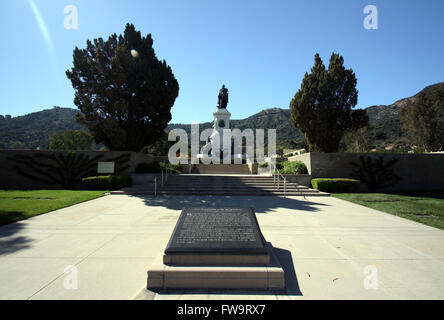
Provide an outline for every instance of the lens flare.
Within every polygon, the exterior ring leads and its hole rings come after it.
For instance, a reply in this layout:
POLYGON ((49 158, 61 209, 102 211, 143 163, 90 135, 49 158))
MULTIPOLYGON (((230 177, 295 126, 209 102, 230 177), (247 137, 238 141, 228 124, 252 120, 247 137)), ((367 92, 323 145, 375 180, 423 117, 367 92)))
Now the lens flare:
POLYGON ((57 61, 53 43, 48 29, 46 24, 34 0, 28 0, 29 5, 32 11, 37 23, 43 37, 49 53, 52 67, 54 74, 58 79, 59 75, 57 72, 57 61))
POLYGON ((139 53, 134 49, 133 49, 130 51, 132 56, 134 57, 132 58, 138 58, 139 57, 139 53))

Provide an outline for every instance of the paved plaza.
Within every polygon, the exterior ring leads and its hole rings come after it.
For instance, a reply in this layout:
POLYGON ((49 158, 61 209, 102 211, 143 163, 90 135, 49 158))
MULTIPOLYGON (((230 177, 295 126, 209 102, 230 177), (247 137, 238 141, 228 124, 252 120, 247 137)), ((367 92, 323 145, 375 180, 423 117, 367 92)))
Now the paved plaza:
POLYGON ((150 196, 110 195, 55 211, 16 223, 0 227, 0 299, 375 299, 444 299, 444 231, 331 197, 297 197, 163 196, 154 197, 150 196), (268 292, 244 291, 210 291, 206 290, 157 292, 146 291, 147 269, 163 251, 171 235, 182 208, 187 206, 236 207, 253 207, 266 240, 270 242, 285 271, 287 287, 285 291, 268 292), (78 289, 65 289, 66 278, 72 274, 63 272, 67 266, 75 266, 78 271, 78 289), (369 271, 378 282, 368 286, 369 271))

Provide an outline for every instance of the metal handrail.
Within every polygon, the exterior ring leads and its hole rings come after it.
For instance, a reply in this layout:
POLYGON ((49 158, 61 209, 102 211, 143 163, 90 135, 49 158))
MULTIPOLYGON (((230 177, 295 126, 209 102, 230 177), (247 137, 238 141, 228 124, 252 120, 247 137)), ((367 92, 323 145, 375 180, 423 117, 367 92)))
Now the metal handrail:
MULTIPOLYGON (((160 187, 163 187, 164 185, 164 179, 166 183, 168 179, 168 168, 166 167, 161 170, 161 182, 160 187)), ((155 176, 154 179, 154 191, 156 197, 157 195, 157 176, 155 176)), ((171 171, 170 169, 170 173, 171 175, 171 171)))
MULTIPOLYGON (((166 183, 168 179, 168 168, 163 168, 161 171, 161 187, 163 187, 164 183, 164 179, 166 183), (165 180, 164 178, 165 175, 165 180)), ((171 173, 171 170, 170 171, 171 173)))
POLYGON ((286 179, 277 169, 276 164, 271 161, 269 162, 270 166, 272 169, 273 180, 276 185, 276 175, 277 177, 277 182, 278 190, 280 190, 280 178, 282 177, 284 184, 284 199, 286 196, 286 179), (277 171, 277 175, 276 173, 277 171))
POLYGON ((155 175, 154 180, 154 195, 157 196, 157 178, 155 175))

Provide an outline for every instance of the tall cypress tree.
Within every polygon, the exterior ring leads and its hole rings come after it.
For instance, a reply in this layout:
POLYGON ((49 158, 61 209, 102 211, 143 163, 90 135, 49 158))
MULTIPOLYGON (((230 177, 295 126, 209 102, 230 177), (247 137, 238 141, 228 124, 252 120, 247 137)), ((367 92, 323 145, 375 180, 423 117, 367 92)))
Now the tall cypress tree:
POLYGON ((310 151, 331 152, 335 152, 339 150, 339 143, 345 132, 355 130, 368 124, 368 118, 365 110, 351 110, 356 106, 358 94, 356 87, 357 80, 352 69, 347 69, 343 66, 344 61, 343 57, 338 54, 333 53, 331 56, 329 66, 327 71, 318 53, 315 56, 315 61, 310 73, 305 74, 301 87, 290 102, 291 122, 296 127, 304 134, 310 151))
POLYGON ((151 34, 142 37, 132 24, 127 24, 123 35, 112 34, 106 42, 101 38, 87 41, 86 49, 75 48, 73 55, 73 68, 66 71, 67 76, 71 81, 75 91, 74 103, 82 113, 77 117, 77 121, 89 129, 97 143, 102 143, 112 150, 126 150, 139 151, 145 146, 150 145, 164 134, 164 130, 171 119, 171 109, 178 95, 179 86, 170 67, 165 61, 158 60, 154 52, 151 34))

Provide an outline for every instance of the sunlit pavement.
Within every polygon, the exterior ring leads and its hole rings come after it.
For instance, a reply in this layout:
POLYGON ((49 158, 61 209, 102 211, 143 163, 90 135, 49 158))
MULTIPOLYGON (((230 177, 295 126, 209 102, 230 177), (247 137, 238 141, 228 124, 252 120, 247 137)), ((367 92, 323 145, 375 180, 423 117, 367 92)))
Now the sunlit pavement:
POLYGON ((157 197, 147 196, 110 195, 9 225, 0 227, 0 299, 224 299, 444 299, 444 231, 331 197, 297 197, 161 196, 157 197), (254 207, 265 239, 272 244, 286 273, 286 290, 282 292, 232 291, 210 291, 206 290, 188 291, 153 292, 146 290, 147 270, 153 261, 165 248, 181 210, 184 206, 254 207))

